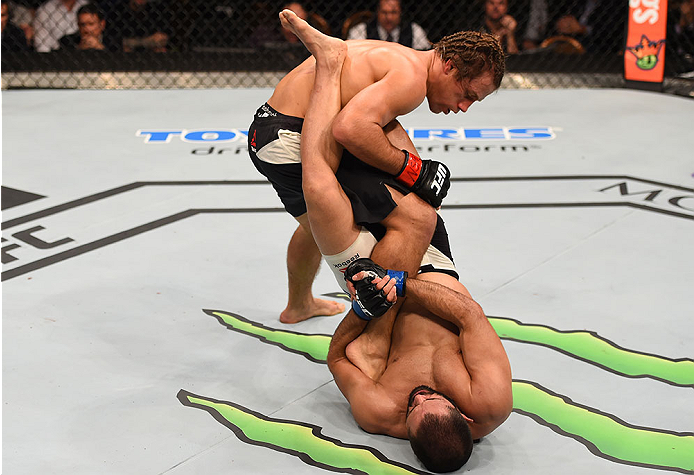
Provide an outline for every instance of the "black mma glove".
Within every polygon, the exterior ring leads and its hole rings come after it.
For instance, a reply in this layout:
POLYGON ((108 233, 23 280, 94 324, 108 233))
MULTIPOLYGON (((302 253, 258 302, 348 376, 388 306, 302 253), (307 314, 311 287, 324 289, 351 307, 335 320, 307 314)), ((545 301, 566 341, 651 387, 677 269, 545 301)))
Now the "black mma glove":
POLYGON ((355 286, 356 296, 352 303, 352 307, 357 316, 365 320, 370 320, 382 316, 394 303, 387 300, 387 295, 381 290, 377 289, 373 281, 375 277, 383 278, 386 274, 395 280, 396 292, 398 296, 405 296, 406 281, 408 273, 403 271, 398 271, 386 270, 369 259, 365 258, 360 258, 350 264, 345 271, 345 279, 351 282, 355 286), (362 280, 353 280, 352 277, 363 270, 368 274, 362 280))
POLYGON ((450 186, 450 172, 447 166, 443 163, 427 159, 423 160, 417 156, 410 154, 407 150, 402 150, 405 154, 405 161, 402 169, 396 176, 396 180, 404 184, 425 201, 432 205, 434 208, 438 208, 447 194, 450 186))

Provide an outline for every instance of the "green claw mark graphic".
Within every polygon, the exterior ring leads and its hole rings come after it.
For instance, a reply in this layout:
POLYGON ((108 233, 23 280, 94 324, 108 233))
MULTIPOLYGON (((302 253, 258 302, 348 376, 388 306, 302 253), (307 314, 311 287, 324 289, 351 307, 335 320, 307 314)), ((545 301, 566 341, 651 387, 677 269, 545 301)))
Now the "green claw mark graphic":
MULTIPOLYGON (((514 412, 524 415, 562 435, 575 439, 597 456, 618 463, 688 473, 694 470, 694 433, 680 433, 630 425, 613 415, 575 403, 567 397, 552 392, 533 382, 514 380, 513 385, 514 412)), ((674 365, 682 362, 624 350, 590 332, 564 332, 538 325, 524 325, 514 320, 491 317, 495 329, 518 341, 544 345, 619 374, 626 374, 620 371, 631 366, 618 361, 618 370, 609 365, 620 359, 614 355, 635 355, 636 360, 656 362, 654 366, 668 367, 668 363, 674 365), (606 356, 600 355, 597 363, 587 358, 605 350, 606 356), (590 349, 584 351, 577 345, 594 343, 590 349)), ((315 362, 324 363, 331 337, 325 335, 303 334, 269 328, 229 312, 204 310, 229 328, 302 355, 315 362)), ((659 373, 647 375, 663 381, 663 370, 659 369, 659 373)), ((672 384, 683 385, 681 379, 676 379, 672 384)))
POLYGON ((675 360, 655 355, 625 349, 601 337, 596 332, 582 331, 561 331, 544 325, 526 324, 513 319, 500 317, 487 317, 500 338, 514 341, 539 345, 547 347, 619 375, 634 378, 646 377, 677 386, 694 387, 694 360, 684 358, 675 360))
POLYGON ((631 425, 614 416, 589 407, 577 404, 567 397, 553 392, 531 381, 514 380, 513 385, 514 412, 525 415, 561 434, 572 438, 583 444, 595 455, 616 462, 631 465, 689 473, 694 469, 694 433, 680 433, 631 425))
POLYGON ((249 444, 261 446, 298 457, 307 464, 335 472, 358 474, 373 474, 377 473, 387 475, 423 474, 427 473, 401 463, 390 460, 378 451, 370 447, 348 444, 322 434, 320 427, 303 422, 274 419, 231 402, 220 401, 196 395, 181 389, 177 396, 182 405, 199 408, 208 412, 218 421, 232 430, 239 439, 249 444))
MULTIPOLYGON (((544 346, 569 356, 622 376, 634 378, 651 378, 675 386, 694 387, 694 360, 684 358, 676 360, 623 348, 593 332, 585 331, 562 331, 544 325, 526 324, 513 319, 501 317, 488 317, 491 324, 502 339, 544 346)), ((298 353, 315 362, 325 362, 330 339, 330 335, 309 335, 269 328, 233 313, 213 310, 204 310, 204 312, 216 318, 226 327, 261 339, 266 342, 282 347, 289 351, 298 353)))
POLYGON ((331 335, 313 334, 309 335, 301 333, 282 330, 277 330, 249 320, 242 316, 234 313, 211 310, 202 310, 207 314, 216 318, 220 323, 228 328, 251 336, 258 337, 261 341, 278 346, 288 351, 299 354, 314 362, 325 363, 331 338, 331 335))

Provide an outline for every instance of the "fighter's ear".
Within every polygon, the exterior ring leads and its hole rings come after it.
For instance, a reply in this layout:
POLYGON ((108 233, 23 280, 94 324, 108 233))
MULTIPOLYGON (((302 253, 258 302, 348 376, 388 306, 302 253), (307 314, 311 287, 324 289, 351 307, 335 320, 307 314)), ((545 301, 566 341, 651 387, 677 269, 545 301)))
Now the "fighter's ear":
POLYGON ((474 421, 474 420, 463 413, 461 413, 464 419, 469 423, 473 423, 474 421))
POLYGON ((450 74, 455 71, 455 66, 450 58, 443 63, 443 71, 446 75, 450 74))

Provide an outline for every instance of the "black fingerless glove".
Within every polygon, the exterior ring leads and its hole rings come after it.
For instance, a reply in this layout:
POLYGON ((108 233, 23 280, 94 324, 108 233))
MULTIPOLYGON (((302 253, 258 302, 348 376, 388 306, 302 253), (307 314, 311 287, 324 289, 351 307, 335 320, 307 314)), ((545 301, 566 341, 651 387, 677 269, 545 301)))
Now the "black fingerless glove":
POLYGON ((407 272, 386 270, 367 258, 360 258, 350 264, 345 271, 345 279, 351 282, 355 286, 356 295, 351 307, 359 317, 365 320, 370 320, 381 316, 387 312, 394 303, 387 300, 387 295, 381 290, 377 289, 373 281, 376 277, 383 278, 386 274, 395 280, 396 291, 398 296, 404 296, 406 287, 407 272), (361 280, 352 280, 353 276, 362 271, 364 271, 368 274, 361 280))
POLYGON ((450 187, 450 172, 447 166, 443 163, 427 159, 423 160, 403 149, 405 156, 405 160, 402 170, 395 176, 397 180, 405 185, 424 200, 436 208, 440 206, 450 187))

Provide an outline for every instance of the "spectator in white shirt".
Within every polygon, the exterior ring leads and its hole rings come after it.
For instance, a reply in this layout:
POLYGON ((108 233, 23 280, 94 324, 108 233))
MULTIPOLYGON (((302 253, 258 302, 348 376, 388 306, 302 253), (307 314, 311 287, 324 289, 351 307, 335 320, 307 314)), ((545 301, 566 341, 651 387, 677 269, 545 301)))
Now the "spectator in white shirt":
POLYGON ((37 9, 34 21, 34 28, 35 32, 34 41, 34 46, 37 52, 48 52, 59 48, 59 39, 65 35, 72 34, 78 31, 77 11, 80 7, 88 3, 88 0, 49 0, 37 9))
POLYGON ((418 50, 427 50, 431 48, 431 43, 428 39, 426 33, 418 23, 402 21, 400 0, 380 0, 376 17, 367 23, 360 23, 349 29, 347 39, 370 39, 396 42, 418 50))

